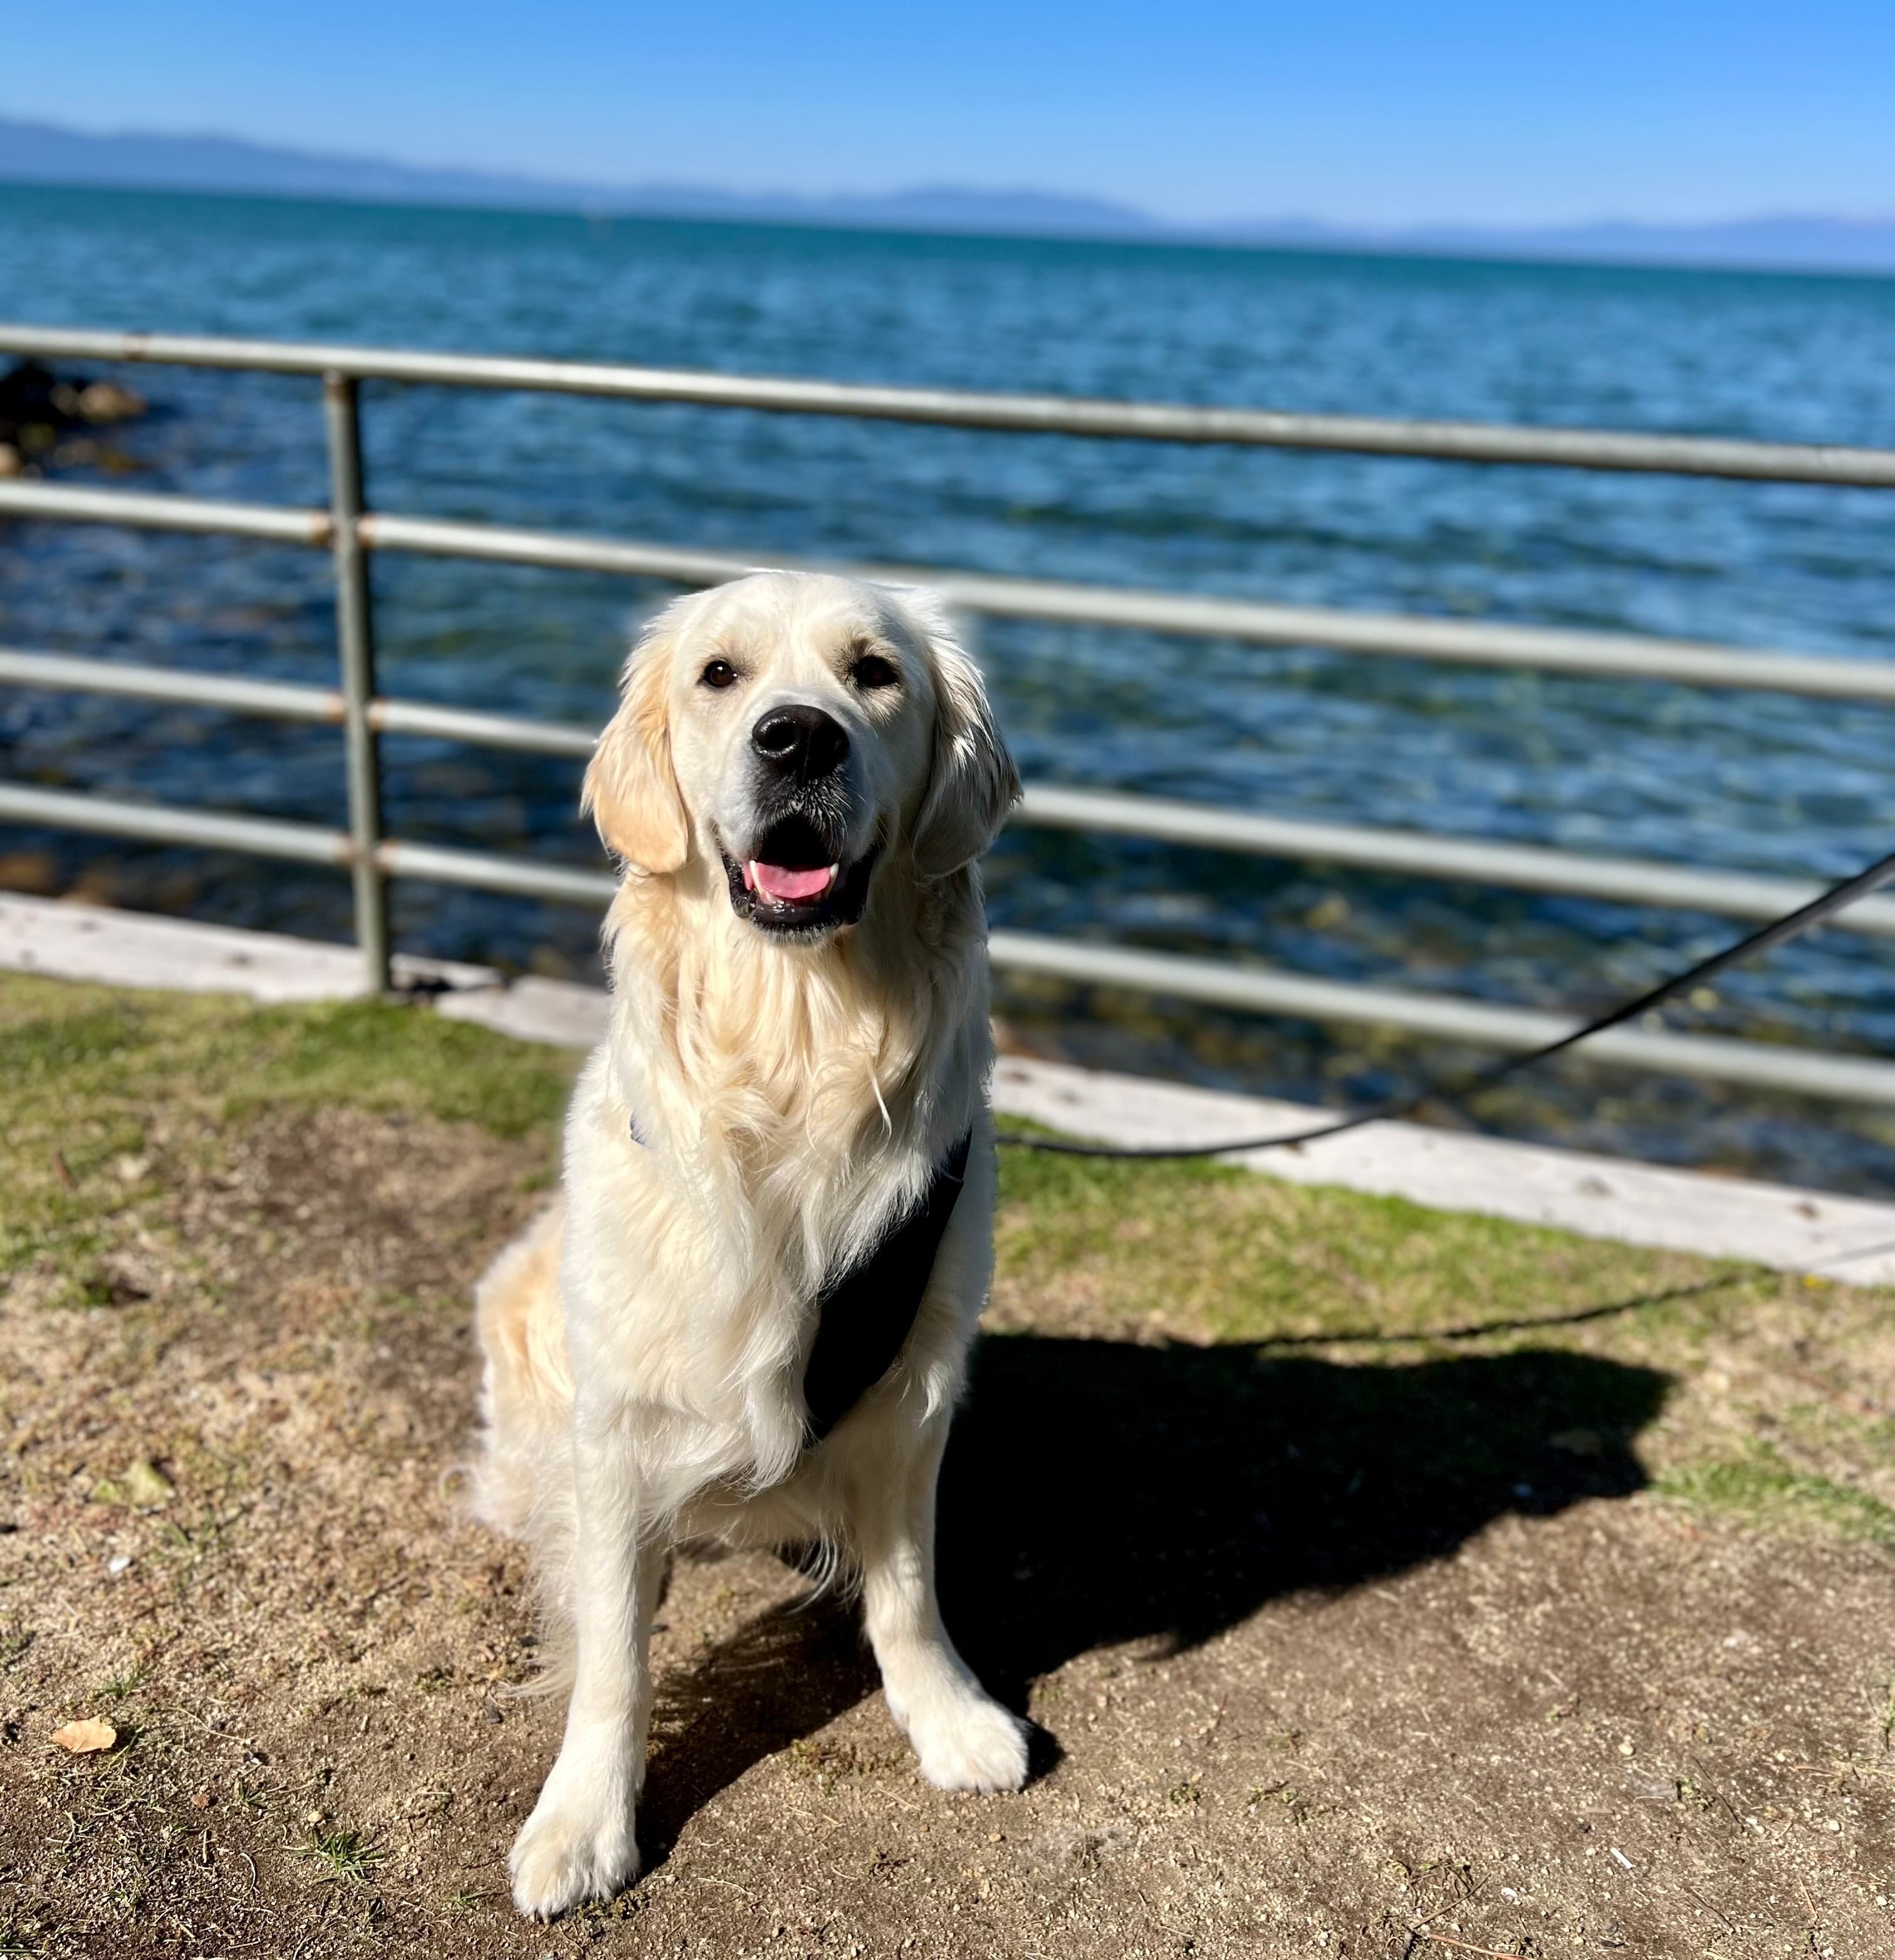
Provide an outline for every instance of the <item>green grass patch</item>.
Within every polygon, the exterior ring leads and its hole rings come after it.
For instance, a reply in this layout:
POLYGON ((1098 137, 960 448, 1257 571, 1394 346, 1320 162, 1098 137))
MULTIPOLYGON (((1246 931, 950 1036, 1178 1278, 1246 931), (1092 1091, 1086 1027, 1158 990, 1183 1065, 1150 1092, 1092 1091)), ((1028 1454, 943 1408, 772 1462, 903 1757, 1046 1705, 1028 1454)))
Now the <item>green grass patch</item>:
POLYGON ((1768 1444, 1760 1444, 1743 1456, 1682 1465, 1660 1477, 1659 1492, 1708 1515, 1719 1516, 1759 1529, 1817 1532, 1848 1539, 1864 1540, 1895 1550, 1895 1510, 1865 1490, 1841 1484, 1829 1476, 1798 1469, 1768 1444))
POLYGON ((1284 1183, 1240 1169, 1194 1162, 1123 1163, 1003 1150, 997 1247, 1002 1272, 1029 1293, 1084 1293, 1098 1323, 1154 1319, 1180 1332, 1208 1332, 1218 1340, 1339 1341, 1460 1337, 1482 1328, 1496 1338, 1524 1338, 1568 1316, 1635 1311, 1687 1343, 1715 1311, 1715 1296, 1747 1278, 1744 1268, 1654 1252, 1473 1214, 1437 1212, 1402 1199, 1284 1183))
POLYGON ((148 1679, 153 1670, 149 1660, 138 1662, 123 1672, 100 1683, 96 1691, 97 1694, 110 1701, 120 1701, 133 1694, 148 1679))
POLYGON ((0 1083, 5 1085, 7 1121, 0 1128, 0 1282, 37 1259, 57 1262, 63 1304, 120 1304, 104 1255, 154 1192, 154 1144, 172 1150, 214 1149, 218 1134, 263 1109, 346 1104, 386 1113, 476 1124, 505 1138, 551 1136, 562 1112, 575 1064, 569 1054, 518 1042, 416 1007, 365 1001, 261 1008, 239 999, 113 990, 9 975, 0 975, 0 1083))
POLYGON ((521 1043, 417 1007, 365 1001, 263 1008, 237 998, 125 992, 6 975, 0 977, 0 1071, 26 1115, 45 1101, 122 1119, 107 1142, 136 1145, 139 1106, 161 1096, 232 1115, 263 1104, 332 1102, 479 1124, 502 1136, 518 1137, 558 1121, 574 1074, 574 1058, 561 1052, 521 1043))
POLYGON ((368 1883, 377 1866, 385 1861, 386 1853, 375 1841, 361 1831, 337 1828, 317 1832, 311 1841, 297 1849, 320 1868, 318 1876, 323 1881, 360 1885, 368 1883))

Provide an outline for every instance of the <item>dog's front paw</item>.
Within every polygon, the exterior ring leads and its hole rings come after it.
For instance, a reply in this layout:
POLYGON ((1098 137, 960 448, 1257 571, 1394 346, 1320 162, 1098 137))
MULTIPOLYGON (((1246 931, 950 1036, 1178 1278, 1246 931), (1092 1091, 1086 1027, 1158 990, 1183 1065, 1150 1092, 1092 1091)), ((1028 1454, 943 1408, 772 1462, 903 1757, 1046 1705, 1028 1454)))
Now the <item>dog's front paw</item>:
POLYGON ((530 1918, 547 1920, 589 1899, 610 1898, 637 1877, 639 1862, 630 1804, 586 1803, 562 1797, 550 1783, 514 1841, 508 1860, 514 1903, 520 1913, 530 1918))
POLYGON ((943 1790, 989 1792, 1019 1790, 1026 1780, 1028 1760, 1027 1726, 976 1688, 941 1696, 907 1710, 907 1729, 924 1778, 943 1790))

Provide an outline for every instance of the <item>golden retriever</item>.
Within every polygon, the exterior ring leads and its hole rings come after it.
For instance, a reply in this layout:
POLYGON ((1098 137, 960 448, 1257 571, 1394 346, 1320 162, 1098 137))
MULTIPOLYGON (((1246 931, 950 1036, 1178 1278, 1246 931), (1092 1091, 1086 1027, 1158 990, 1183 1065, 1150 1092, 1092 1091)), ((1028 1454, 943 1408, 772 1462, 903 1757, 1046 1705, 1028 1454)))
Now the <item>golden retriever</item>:
POLYGON ((561 1750, 509 1860, 519 1911, 542 1918, 622 1888, 639 1869, 634 1824, 651 1709, 648 1632, 671 1545, 705 1535, 740 1545, 820 1545, 857 1577, 888 1704, 931 1782, 946 1790, 1017 1789, 1027 1774, 1026 1729, 982 1689, 948 1638, 936 1605, 932 1546, 936 1473, 989 1277, 995 1169, 986 1090, 992 1062, 983 908, 977 864, 1020 791, 979 674, 930 597, 820 575, 761 573, 674 603, 640 639, 584 781, 584 803, 624 872, 605 925, 613 985, 610 1031, 580 1076, 566 1125, 562 1201, 493 1262, 476 1296, 485 1363, 476 1506, 484 1519, 531 1546, 552 1632, 563 1635, 571 1694, 561 1750))

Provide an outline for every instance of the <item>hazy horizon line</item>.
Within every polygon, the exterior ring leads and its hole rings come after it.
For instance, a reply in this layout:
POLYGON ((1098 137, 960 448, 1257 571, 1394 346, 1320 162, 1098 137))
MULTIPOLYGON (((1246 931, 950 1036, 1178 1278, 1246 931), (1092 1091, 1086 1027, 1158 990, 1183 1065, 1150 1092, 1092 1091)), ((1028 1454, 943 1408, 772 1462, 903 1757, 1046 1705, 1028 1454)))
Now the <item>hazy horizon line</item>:
POLYGON ((1683 256, 1685 269, 1716 264, 1719 251, 1751 252, 1755 269, 1895 272, 1895 212, 1876 215, 1788 208, 1703 219, 1618 215, 1530 221, 1455 218, 1362 221, 1295 212, 1195 220, 1170 218, 1116 196, 1018 184, 992 186, 937 178, 878 190, 760 191, 686 179, 600 183, 479 166, 415 164, 361 152, 329 151, 209 130, 187 135, 148 128, 100 132, 0 111, 0 180, 27 186, 340 199, 466 208, 488 197, 500 208, 537 208, 574 214, 858 224, 878 218, 935 230, 990 228, 999 235, 1202 243, 1617 250, 1648 264, 1655 253, 1683 256))

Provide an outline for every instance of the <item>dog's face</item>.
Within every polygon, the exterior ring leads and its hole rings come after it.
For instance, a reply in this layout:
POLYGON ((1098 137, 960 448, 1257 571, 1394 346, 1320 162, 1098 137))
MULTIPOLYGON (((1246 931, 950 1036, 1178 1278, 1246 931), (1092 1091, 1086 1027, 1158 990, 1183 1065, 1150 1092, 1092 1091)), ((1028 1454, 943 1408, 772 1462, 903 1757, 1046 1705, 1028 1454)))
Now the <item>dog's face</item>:
POLYGON ((1018 793, 1018 781, 995 725, 979 675, 926 598, 823 575, 766 572, 674 603, 643 637, 627 669, 622 708, 604 735, 586 778, 585 799, 608 845, 636 870, 660 877, 677 871, 696 854, 721 867, 734 912, 762 932, 793 940, 815 940, 861 919, 883 864, 900 867, 890 874, 935 880, 960 868, 986 849, 1018 793))

